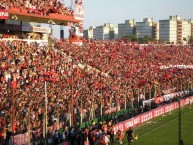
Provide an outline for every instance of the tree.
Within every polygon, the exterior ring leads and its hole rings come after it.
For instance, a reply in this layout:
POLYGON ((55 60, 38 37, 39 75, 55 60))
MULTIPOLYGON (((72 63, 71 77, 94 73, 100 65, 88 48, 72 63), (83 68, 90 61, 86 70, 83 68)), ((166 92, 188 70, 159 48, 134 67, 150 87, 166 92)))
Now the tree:
POLYGON ((127 36, 123 36, 122 39, 127 40, 133 42, 137 41, 137 36, 135 35, 131 35, 127 36))
POLYGON ((122 39, 124 39, 126 41, 137 42, 138 40, 139 44, 148 44, 149 42, 153 42, 157 41, 153 38, 148 36, 146 36, 142 38, 140 36, 137 40, 137 35, 131 35, 127 36, 123 36, 122 39))
POLYGON ((148 44, 149 42, 153 42, 157 41, 153 38, 148 36, 144 36, 143 38, 138 38, 138 42, 141 44, 148 44))

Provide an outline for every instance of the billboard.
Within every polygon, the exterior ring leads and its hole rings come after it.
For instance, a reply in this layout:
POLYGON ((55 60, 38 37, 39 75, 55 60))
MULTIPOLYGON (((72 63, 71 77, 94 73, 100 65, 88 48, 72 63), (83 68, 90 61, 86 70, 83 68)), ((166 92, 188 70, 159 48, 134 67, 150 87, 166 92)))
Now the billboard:
POLYGON ((74 17, 76 20, 80 20, 79 24, 76 29, 76 35, 80 37, 80 38, 83 37, 84 25, 84 18, 85 14, 83 5, 82 0, 77 0, 75 3, 74 10, 74 14, 73 12, 74 17))
POLYGON ((9 15, 7 11, 2 9, 0 9, 0 19, 8 19, 9 17, 9 15))
POLYGON ((42 27, 26 26, 22 26, 22 31, 29 32, 33 32, 46 33, 51 33, 51 29, 50 28, 42 27))

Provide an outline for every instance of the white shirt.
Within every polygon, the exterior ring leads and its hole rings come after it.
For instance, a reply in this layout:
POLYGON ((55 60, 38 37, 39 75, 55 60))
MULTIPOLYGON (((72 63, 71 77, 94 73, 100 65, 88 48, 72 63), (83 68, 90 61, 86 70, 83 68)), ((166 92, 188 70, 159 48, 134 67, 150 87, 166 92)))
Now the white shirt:
POLYGON ((108 145, 109 141, 109 139, 107 135, 105 137, 105 141, 106 145, 108 145))

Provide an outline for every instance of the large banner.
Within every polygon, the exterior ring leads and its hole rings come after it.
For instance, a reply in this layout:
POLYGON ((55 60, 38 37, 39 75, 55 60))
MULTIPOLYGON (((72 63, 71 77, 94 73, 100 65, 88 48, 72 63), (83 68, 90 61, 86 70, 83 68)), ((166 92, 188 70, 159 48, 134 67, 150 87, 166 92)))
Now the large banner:
POLYGON ((167 69, 193 69, 193 65, 164 65, 159 67, 161 68, 159 69, 164 69, 162 70, 167 69))
POLYGON ((77 0, 75 3, 74 9, 74 13, 72 14, 74 14, 74 18, 77 20, 80 20, 79 25, 80 26, 76 27, 76 35, 80 37, 78 38, 83 38, 84 26, 84 15, 85 17, 84 9, 83 5, 82 0, 77 0))
POLYGON ((45 33, 51 33, 51 29, 50 28, 42 27, 26 26, 22 26, 22 31, 30 32, 34 32, 45 33))
MULTIPOLYGON (((117 132, 119 130, 123 131, 127 131, 130 127, 135 127, 154 118, 164 114, 172 111, 178 108, 179 107, 178 102, 173 102, 175 103, 168 104, 161 107, 157 108, 145 113, 139 115, 130 119, 119 123, 115 125, 115 131, 117 132)), ((193 103, 193 96, 192 96, 188 98, 186 98, 181 100, 181 106, 184 106, 190 103, 193 103)))
POLYGON ((9 17, 9 15, 7 11, 5 10, 0 9, 0 19, 8 19, 9 17))

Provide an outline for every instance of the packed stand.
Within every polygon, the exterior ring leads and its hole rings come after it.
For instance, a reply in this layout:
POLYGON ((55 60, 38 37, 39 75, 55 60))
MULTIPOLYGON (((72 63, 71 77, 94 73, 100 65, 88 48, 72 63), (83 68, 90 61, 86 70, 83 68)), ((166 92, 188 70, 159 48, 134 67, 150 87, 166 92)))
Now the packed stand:
MULTIPOLYGON (((55 125, 58 118, 63 126, 68 126, 70 121, 70 115, 74 114, 73 120, 74 124, 110 113, 111 108, 116 108, 115 112, 129 107, 133 107, 133 102, 137 102, 139 95, 141 100, 145 100, 151 98, 162 95, 166 90, 170 89, 174 92, 182 90, 186 90, 192 88, 192 69, 160 69, 160 66, 173 64, 174 65, 182 64, 187 65, 193 64, 192 54, 193 50, 191 46, 167 46, 163 45, 153 46, 147 46, 141 50, 131 45, 114 41, 98 41, 81 46, 74 45, 64 40, 55 41, 55 47, 40 46, 36 43, 27 44, 27 42, 15 41, 0 42, 0 96, 0 129, 2 133, 13 129, 15 134, 23 133, 27 131, 29 123, 33 131, 42 127, 45 110, 45 80, 47 83, 48 107, 48 125, 55 125), (97 69, 93 69, 87 70, 90 66, 97 69), (84 67, 78 67, 81 63, 84 67)), ((40 139, 42 136, 42 132, 40 132, 40 139)))
POLYGON ((72 15, 73 11, 68 7, 67 7, 63 4, 60 2, 56 0, 19 0, 21 1, 13 0, 2 0, 0 3, 0 7, 3 9, 15 8, 19 8, 23 10, 23 9, 27 9, 27 12, 30 13, 41 15, 48 15, 50 13, 56 13, 64 15, 72 15))

